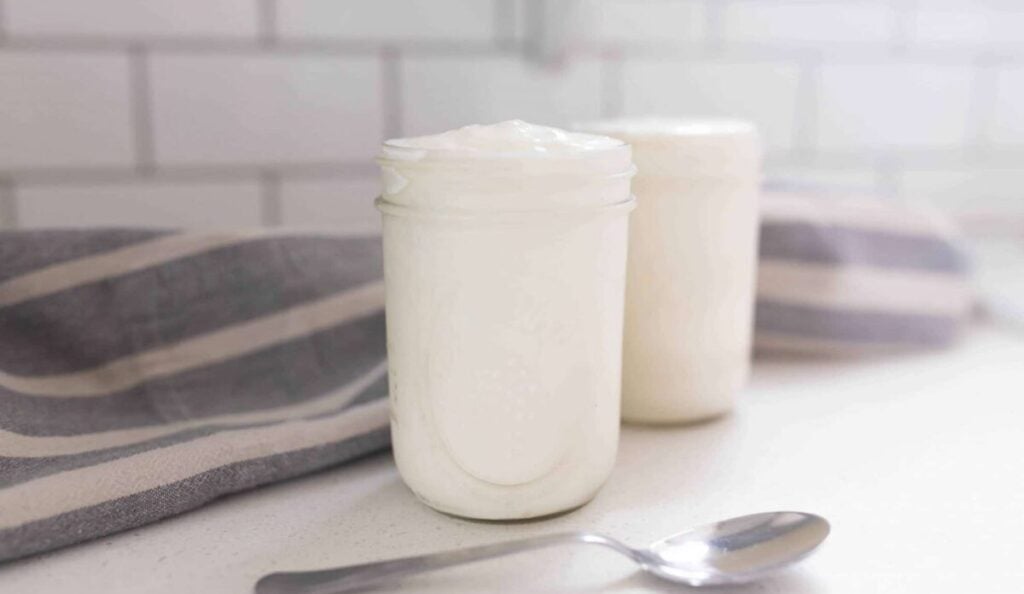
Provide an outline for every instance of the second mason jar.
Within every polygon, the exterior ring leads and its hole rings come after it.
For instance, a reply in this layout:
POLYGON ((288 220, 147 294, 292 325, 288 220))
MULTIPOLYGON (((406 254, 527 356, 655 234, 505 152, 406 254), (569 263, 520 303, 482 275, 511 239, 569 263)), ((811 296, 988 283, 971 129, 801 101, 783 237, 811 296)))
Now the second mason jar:
POLYGON ((590 500, 610 473, 617 449, 628 214, 633 206, 629 185, 633 169, 628 145, 605 137, 574 133, 512 121, 490 126, 473 126, 434 136, 387 141, 380 156, 385 189, 377 204, 383 215, 387 329, 394 456, 403 480, 426 504, 450 514, 481 519, 515 519, 541 516, 570 509, 590 500))
POLYGON ((631 143, 638 172, 632 183, 638 206, 631 223, 623 373, 623 418, 627 421, 650 423, 693 422, 729 412, 747 377, 749 368, 756 263, 761 150, 755 126, 743 121, 644 118, 599 122, 580 127, 585 130, 610 135, 631 143))

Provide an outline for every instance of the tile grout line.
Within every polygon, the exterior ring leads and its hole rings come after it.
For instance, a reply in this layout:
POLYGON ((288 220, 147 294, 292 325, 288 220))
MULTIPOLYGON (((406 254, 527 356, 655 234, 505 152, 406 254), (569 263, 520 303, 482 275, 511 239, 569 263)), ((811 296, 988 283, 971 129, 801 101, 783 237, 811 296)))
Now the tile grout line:
POLYGON ((728 7, 728 0, 703 0, 703 4, 705 11, 705 31, 703 49, 708 56, 716 56, 723 53, 725 48, 725 37, 724 33, 725 17, 725 12, 728 7))
POLYGON ((18 205, 16 191, 13 181, 6 178, 0 178, 0 227, 7 229, 14 229, 19 227, 18 205))
POLYGON ((806 156, 814 154, 817 144, 817 119, 819 111, 822 63, 819 57, 804 58, 800 63, 800 75, 796 94, 793 135, 792 139, 794 152, 806 156))
POLYGON ((132 95, 132 108, 136 170, 140 174, 146 176, 154 174, 156 166, 154 130, 150 74, 150 63, 148 51, 142 45, 135 45, 129 50, 130 72, 130 83, 132 95))
POLYGON ((381 74, 381 106, 383 122, 383 131, 385 138, 396 138, 403 135, 404 122, 402 121, 401 70, 401 53, 397 48, 383 48, 379 55, 381 74))
MULTIPOLYGON (((278 38, 273 45, 280 54, 355 57, 377 56, 385 48, 403 53, 412 52, 425 57, 451 57, 508 56, 509 48, 497 47, 493 39, 485 43, 400 41, 385 39, 351 41, 337 40, 282 40, 278 38)), ((915 47, 902 54, 876 53, 879 47, 870 43, 846 47, 836 46, 818 48, 814 52, 835 63, 886 64, 895 59, 910 64, 971 64, 980 57, 992 56, 993 50, 980 50, 975 47, 952 46, 943 48, 915 47)), ((737 60, 762 61, 792 60, 806 54, 806 46, 781 44, 734 45, 709 48, 710 40, 706 39, 704 44, 695 47, 661 46, 654 44, 620 47, 625 58, 666 59, 694 59, 702 57, 725 57, 737 60)), ((251 55, 266 52, 266 47, 252 40, 241 41, 224 38, 200 38, 180 39, 151 37, 144 40, 147 53, 169 53, 195 55, 251 55)), ((20 37, 6 40, 5 46, 18 50, 92 53, 123 53, 140 46, 139 40, 115 40, 92 37, 20 37)), ((1024 49, 999 49, 998 57, 1005 64, 1024 65, 1024 49)), ((601 51, 583 46, 583 57, 599 56, 601 51)))
POLYGON ((278 17, 276 0, 257 0, 257 11, 258 43, 265 47, 272 47, 278 44, 278 17))
POLYGON ((887 155, 879 158, 874 168, 875 172, 876 182, 878 192, 884 197, 892 200, 906 198, 901 196, 900 165, 898 158, 892 155, 887 155))
POLYGON ((260 217, 263 227, 280 227, 283 223, 283 209, 281 193, 281 178, 279 174, 270 170, 261 172, 259 181, 260 191, 260 217))
POLYGON ((516 40, 516 22, 519 0, 492 0, 493 26, 493 34, 496 46, 500 48, 511 48, 515 46, 516 40))
MULTIPOLYGON (((275 163, 265 162, 232 165, 228 164, 209 165, 161 166, 151 174, 155 177, 172 181, 186 181, 249 180, 265 171, 272 171, 282 176, 324 177, 347 176, 372 176, 378 171, 374 163, 363 160, 347 161, 275 163)), ((102 184, 134 181, 139 179, 138 171, 129 167, 117 167, 49 168, 0 170, 0 178, 27 184, 102 184)), ((940 167, 962 162, 963 150, 956 148, 914 149, 900 150, 898 156, 907 163, 919 167, 940 167)), ((851 167, 862 166, 874 167, 877 162, 877 153, 865 148, 861 149, 814 151, 814 161, 821 166, 851 167)), ((1024 157, 1024 146, 1018 147, 995 147, 974 164, 997 168, 1017 168, 1024 157)), ((795 154, 776 155, 791 165, 808 165, 804 160, 794 160, 795 154)))
MULTIPOLYGON (((493 41, 466 42, 462 41, 398 40, 384 38, 352 40, 340 39, 277 39, 275 45, 281 53, 320 55, 363 56, 375 54, 385 47, 393 47, 442 56, 461 55, 470 56, 491 55, 503 55, 503 51, 495 47, 493 41)), ((254 38, 241 39, 224 37, 187 37, 149 36, 144 39, 145 45, 150 51, 194 54, 239 55, 249 55, 263 52, 265 48, 254 38)), ((34 36, 21 36, 11 42, 17 49, 64 52, 124 52, 140 44, 141 39, 67 35, 57 36, 38 35, 34 36)))
POLYGON ((909 53, 914 35, 914 26, 917 4, 916 0, 897 0, 892 7, 894 19, 892 37, 890 41, 890 47, 893 54, 899 56, 904 56, 909 53))
MULTIPOLYGON (((377 170, 373 164, 362 161, 340 161, 335 162, 277 163, 255 163, 246 165, 174 166, 164 166, 153 172, 153 176, 162 179, 180 181, 226 180, 252 179, 254 175, 258 176, 262 171, 273 170, 282 175, 320 176, 345 175, 367 175, 377 170)), ((113 183, 139 180, 139 174, 137 170, 130 166, 123 168, 57 168, 12 170, 0 171, 0 175, 15 179, 20 183, 65 184, 113 183)))
POLYGON ((620 51, 614 50, 609 50, 601 61, 601 98, 600 113, 602 118, 613 118, 622 116, 624 109, 624 62, 620 51))
POLYGON ((969 151, 973 153, 975 157, 984 156, 991 150, 991 135, 994 111, 996 106, 997 92, 998 64, 988 60, 980 59, 975 63, 972 75, 970 103, 968 110, 968 122, 969 126, 967 142, 969 151))
POLYGON ((523 0, 522 8, 524 28, 520 51, 524 59, 537 59, 540 51, 538 44, 545 34, 545 8, 543 4, 544 0, 523 0))

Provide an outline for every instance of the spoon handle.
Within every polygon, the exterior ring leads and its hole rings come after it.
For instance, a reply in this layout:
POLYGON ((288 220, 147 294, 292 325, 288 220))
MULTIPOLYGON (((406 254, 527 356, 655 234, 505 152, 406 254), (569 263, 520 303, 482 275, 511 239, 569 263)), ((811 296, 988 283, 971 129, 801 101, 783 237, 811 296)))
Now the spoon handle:
POLYGON ((255 587, 255 594, 334 594, 369 585, 385 578, 401 577, 550 546, 578 543, 597 544, 612 548, 633 557, 633 551, 619 542, 602 535, 583 532, 572 532, 547 535, 500 543, 423 555, 315 571, 273 573, 265 576, 258 581, 255 587))

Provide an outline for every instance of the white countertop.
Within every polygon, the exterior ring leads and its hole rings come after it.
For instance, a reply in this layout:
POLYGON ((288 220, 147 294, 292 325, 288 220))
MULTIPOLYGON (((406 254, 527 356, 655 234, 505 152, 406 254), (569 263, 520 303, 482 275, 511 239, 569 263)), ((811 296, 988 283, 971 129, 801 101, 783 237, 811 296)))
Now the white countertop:
MULTIPOLYGON (((230 498, 183 516, 75 547, 0 566, 0 590, 3 594, 88 593, 234 594, 248 592, 258 576, 269 571, 325 567, 509 539, 525 535, 579 528, 599 530, 639 545, 697 524, 760 510, 806 510, 824 515, 834 524, 825 547, 799 567, 776 578, 746 587, 714 589, 715 594, 738 592, 779 593, 1020 592, 1024 585, 1024 334, 1008 329, 978 328, 955 350, 855 362, 791 360, 759 361, 737 414, 713 423, 676 429, 625 428, 616 471, 596 500, 576 512, 546 521, 505 525, 467 522, 435 513, 418 502, 402 484, 387 453, 351 465, 230 498)), ((608 551, 583 547, 546 551, 457 569, 405 582, 409 592, 675 592, 687 590, 635 574, 629 562, 608 551)))

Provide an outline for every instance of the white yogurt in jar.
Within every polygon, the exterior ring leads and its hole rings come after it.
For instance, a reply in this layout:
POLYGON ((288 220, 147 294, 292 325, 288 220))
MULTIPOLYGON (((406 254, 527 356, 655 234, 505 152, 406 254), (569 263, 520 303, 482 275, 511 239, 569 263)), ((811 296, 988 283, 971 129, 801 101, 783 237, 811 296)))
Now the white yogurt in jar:
POLYGON ((623 420, 650 423, 692 422, 729 412, 749 373, 758 227, 758 203, 761 151, 756 129, 748 122, 728 120, 636 118, 592 123, 581 127, 630 142, 638 171, 632 186, 638 205, 631 222, 624 350, 623 420))
POLYGON ((629 147, 617 140, 512 121, 488 126, 472 126, 438 135, 388 141, 379 157, 386 187, 378 204, 383 216, 393 450, 402 478, 422 500, 441 511, 474 518, 505 519, 535 517, 570 509, 589 500, 608 476, 614 460, 618 436, 622 332, 631 164, 629 147))

